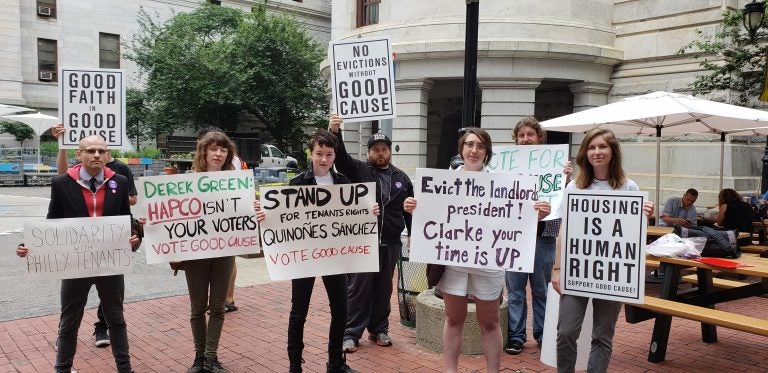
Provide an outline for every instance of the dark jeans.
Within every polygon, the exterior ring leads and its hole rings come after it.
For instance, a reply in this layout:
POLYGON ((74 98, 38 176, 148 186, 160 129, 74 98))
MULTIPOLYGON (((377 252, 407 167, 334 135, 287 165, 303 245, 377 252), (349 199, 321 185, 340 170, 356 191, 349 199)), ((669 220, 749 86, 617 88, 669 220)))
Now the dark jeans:
POLYGON ((194 340, 195 352, 209 358, 217 357, 217 352, 224 321, 224 305, 230 277, 235 263, 235 257, 220 257, 185 261, 184 266, 190 301, 191 311, 190 321, 192 334, 194 340), (206 324, 206 311, 210 311, 210 317, 206 324))
POLYGON ((94 324, 94 335, 97 330, 102 330, 107 331, 108 327, 101 302, 100 302, 98 307, 97 310, 97 320, 94 324))
POLYGON ((59 333, 57 341, 56 372, 70 372, 76 350, 78 332, 91 286, 95 284, 105 317, 108 324, 113 354, 118 372, 130 372, 131 368, 128 339, 125 320, 123 314, 124 286, 124 275, 119 275, 110 276, 92 277, 62 280, 60 293, 61 303, 61 312, 59 326, 59 333))
POLYGON ((396 264, 402 248, 402 244, 389 244, 379 246, 379 262, 380 268, 379 272, 348 274, 349 315, 347 320, 344 338, 359 341, 366 327, 370 333, 376 334, 382 332, 388 333, 389 320, 388 319, 391 312, 391 297, 393 290, 392 280, 396 264))
MULTIPOLYGON (((329 340, 328 345, 329 351, 342 350, 344 331, 347 315, 347 280, 345 274, 321 276, 328 296, 331 313, 331 321, 329 331, 329 340)), ((291 307, 288 328, 288 344, 287 348, 289 352, 302 350, 304 346, 303 340, 304 328, 316 277, 292 279, 292 288, 291 307)))
POLYGON ((556 250, 554 237, 541 237, 537 237, 535 248, 534 269, 533 273, 513 272, 505 272, 508 295, 508 342, 517 341, 524 343, 527 339, 526 331, 527 311, 526 286, 530 280, 533 316, 533 336, 536 341, 541 340, 544 328, 548 285, 551 280, 551 274, 556 250))

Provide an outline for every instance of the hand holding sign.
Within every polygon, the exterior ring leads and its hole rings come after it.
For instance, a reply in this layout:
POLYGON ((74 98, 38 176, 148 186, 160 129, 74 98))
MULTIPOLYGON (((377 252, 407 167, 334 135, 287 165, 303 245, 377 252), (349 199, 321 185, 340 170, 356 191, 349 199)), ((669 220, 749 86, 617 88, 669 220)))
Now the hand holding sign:
POLYGON ((330 122, 329 131, 335 134, 337 134, 340 132, 340 128, 343 121, 341 117, 334 113, 332 114, 331 114, 329 122, 330 122))

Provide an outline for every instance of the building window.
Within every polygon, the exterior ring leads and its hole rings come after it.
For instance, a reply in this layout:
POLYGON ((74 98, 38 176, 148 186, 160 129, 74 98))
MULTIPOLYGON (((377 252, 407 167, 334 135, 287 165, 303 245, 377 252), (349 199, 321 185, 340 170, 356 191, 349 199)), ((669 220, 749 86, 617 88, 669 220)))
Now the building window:
POLYGON ((303 0, 292 0, 295 2, 303 2, 303 0))
POLYGON ((37 8, 36 9, 38 17, 52 18, 56 18, 56 0, 37 0, 36 3, 37 8))
POLYGON ((221 1, 219 0, 208 0, 210 4, 215 5, 219 5, 219 6, 221 5, 221 1))
POLYGON ((382 0, 357 0, 357 27, 360 27, 379 23, 379 5, 382 0))
POLYGON ((38 39, 38 79, 41 81, 57 81, 57 41, 48 39, 38 39))
POLYGON ((107 68, 120 69, 120 36, 115 34, 99 33, 99 68, 107 68))

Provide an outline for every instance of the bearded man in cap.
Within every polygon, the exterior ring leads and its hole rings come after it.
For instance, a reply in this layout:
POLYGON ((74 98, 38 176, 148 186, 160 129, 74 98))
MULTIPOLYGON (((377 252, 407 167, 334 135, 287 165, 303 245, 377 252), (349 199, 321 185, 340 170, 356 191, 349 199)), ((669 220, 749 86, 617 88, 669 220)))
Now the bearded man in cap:
POLYGON ((367 142, 368 152, 367 162, 354 159, 346 152, 340 129, 343 120, 336 114, 331 115, 329 131, 337 137, 339 142, 336 151, 336 166, 338 171, 346 175, 355 183, 376 182, 376 198, 381 210, 378 220, 379 234, 379 272, 348 274, 348 314, 343 346, 344 352, 355 352, 365 329, 369 332, 369 340, 380 346, 392 346, 392 340, 388 334, 391 295, 393 290, 392 281, 395 266, 402 249, 401 236, 403 230, 406 226, 410 237, 411 215, 403 211, 403 203, 406 198, 414 196, 412 183, 405 173, 390 163, 392 142, 386 135, 379 133, 371 135, 367 142))

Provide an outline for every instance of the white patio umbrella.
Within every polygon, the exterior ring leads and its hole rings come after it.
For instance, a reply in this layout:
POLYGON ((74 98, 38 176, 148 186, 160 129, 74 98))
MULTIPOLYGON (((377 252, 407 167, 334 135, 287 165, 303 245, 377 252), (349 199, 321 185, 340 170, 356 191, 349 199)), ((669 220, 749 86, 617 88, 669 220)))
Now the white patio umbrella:
POLYGON ((34 113, 30 114, 4 115, 0 117, 0 118, 24 123, 32 128, 38 136, 38 155, 37 163, 40 164, 40 136, 54 125, 61 121, 56 117, 40 113, 34 113))
MULTIPOLYGON (((656 135, 657 150, 656 175, 656 202, 660 203, 660 138, 662 134, 673 135, 698 133, 721 134, 721 175, 720 188, 722 189, 723 160, 725 135, 737 132, 749 128, 753 129, 768 126, 768 112, 697 98, 692 96, 660 91, 643 95, 631 97, 612 103, 542 122, 541 126, 548 130, 577 133, 586 132, 594 128, 609 128, 616 134, 656 135)), ((657 222, 659 217, 659 209, 657 209, 657 222)))
POLYGON ((0 116, 2 115, 13 114, 23 112, 28 112, 33 111, 35 110, 24 107, 15 106, 3 104, 0 104, 0 116))

